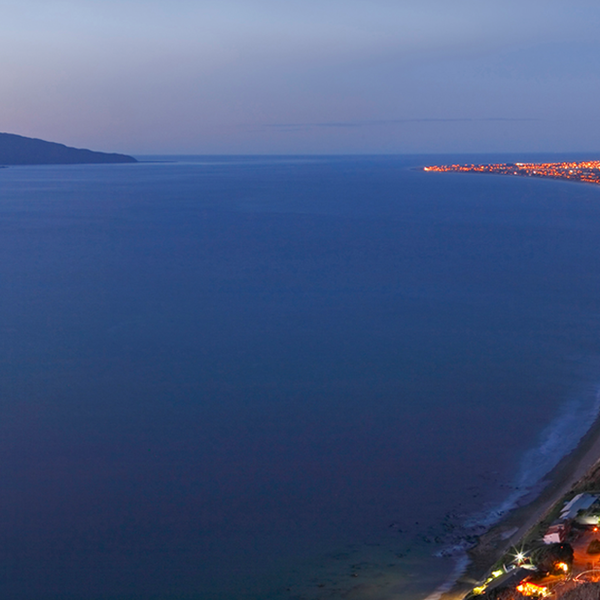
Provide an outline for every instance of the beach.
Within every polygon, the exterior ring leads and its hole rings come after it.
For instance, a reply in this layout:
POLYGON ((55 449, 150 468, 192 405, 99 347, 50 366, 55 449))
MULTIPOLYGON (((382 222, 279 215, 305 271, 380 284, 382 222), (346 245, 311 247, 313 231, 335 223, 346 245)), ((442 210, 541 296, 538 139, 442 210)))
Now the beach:
MULTIPOLYGON (((600 375, 597 316, 600 209, 597 187, 508 177, 434 176, 413 169, 423 158, 255 159, 175 161, 141 163, 135 169, 118 165, 15 168, 3 170, 5 232, 2 251, 13 259, 3 263, 3 424, 3 564, 7 565, 1 596, 18 600, 135 594, 159 597, 200 595, 203 600, 278 600, 339 598, 417 600, 458 579, 468 549, 497 515, 530 488, 580 441, 596 414, 600 375)), ((472 577, 484 572, 502 548, 480 546, 472 577)), ((590 431, 571 459, 593 439, 590 431)), ((576 477, 572 461, 564 473, 576 477)))
MULTIPOLYGON (((427 600, 461 600, 486 577, 496 563, 512 548, 519 548, 557 503, 567 494, 576 492, 591 480, 597 481, 600 469, 600 416, 594 422, 575 449, 564 457, 539 483, 537 495, 530 494, 523 505, 509 512, 498 522, 480 536, 476 544, 462 556, 441 558, 438 566, 453 570, 452 576, 447 580, 437 571, 429 572, 430 583, 437 588, 427 596, 427 600)), ((357 546, 335 556, 324 557, 309 568, 311 576, 301 584, 292 584, 281 597, 308 600, 334 600, 340 598, 360 600, 416 600, 424 595, 419 580, 427 576, 425 556, 432 548, 427 546, 416 547, 413 542, 412 550, 408 555, 400 557, 383 544, 379 547, 357 546)))
POLYGON ((526 504, 510 512, 499 522, 479 538, 478 542, 468 553, 470 561, 467 567, 450 590, 441 596, 447 600, 458 600, 464 597, 512 547, 519 548, 532 530, 541 523, 554 506, 568 493, 584 486, 586 482, 596 477, 600 468, 600 418, 597 418, 576 448, 562 459, 552 471, 541 482, 544 486, 539 495, 526 504))

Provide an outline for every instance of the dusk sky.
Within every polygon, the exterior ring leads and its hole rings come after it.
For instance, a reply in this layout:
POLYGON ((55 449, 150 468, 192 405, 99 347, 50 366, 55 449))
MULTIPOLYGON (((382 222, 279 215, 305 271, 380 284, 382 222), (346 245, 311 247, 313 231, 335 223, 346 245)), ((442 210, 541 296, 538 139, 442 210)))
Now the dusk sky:
POLYGON ((600 4, 595 0, 506 0, 500 3, 483 0, 244 0, 23 0, 1 3, 0 39, 3 75, 0 85, 0 130, 100 150, 134 153, 406 153, 526 151, 600 151, 600 41, 600 4))

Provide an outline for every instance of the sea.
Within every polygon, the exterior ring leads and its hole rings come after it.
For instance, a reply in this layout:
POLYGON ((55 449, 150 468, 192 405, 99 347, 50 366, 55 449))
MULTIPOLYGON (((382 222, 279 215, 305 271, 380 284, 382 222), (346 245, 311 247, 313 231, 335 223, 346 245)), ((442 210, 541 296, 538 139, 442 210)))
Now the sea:
POLYGON ((482 531, 523 500, 562 456, 574 448, 598 414, 600 375, 600 187, 572 182, 464 173, 428 173, 419 168, 431 164, 597 159, 597 155, 512 155, 454 156, 144 156, 138 164, 9 167, 0 171, 0 595, 13 600, 421 600, 435 597, 464 566, 464 551, 482 531))

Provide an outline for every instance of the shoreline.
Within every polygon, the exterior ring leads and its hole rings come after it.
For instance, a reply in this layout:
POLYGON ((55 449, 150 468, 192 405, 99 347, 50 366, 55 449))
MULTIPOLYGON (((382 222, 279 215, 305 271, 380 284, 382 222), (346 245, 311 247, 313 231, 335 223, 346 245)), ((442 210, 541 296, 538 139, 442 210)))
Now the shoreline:
POLYGON ((531 502, 510 511, 486 532, 480 536, 476 545, 467 551, 469 562, 466 568, 449 589, 441 594, 441 600, 462 600, 472 589, 513 546, 517 546, 537 526, 541 523, 557 502, 574 489, 585 484, 600 468, 600 413, 573 450, 562 458, 559 462, 540 482, 544 487, 531 502))
POLYGON ((600 161, 596 160, 578 162, 538 163, 525 163, 521 162, 511 163, 451 165, 438 165, 422 167, 425 172, 464 172, 487 173, 503 175, 518 176, 572 181, 585 183, 600 184, 600 161))
POLYGON ((512 547, 517 546, 532 533, 564 496, 593 481, 595 488, 600 488, 600 412, 573 450, 561 458, 557 465, 542 478, 522 501, 527 503, 506 512, 499 521, 478 537, 477 544, 458 556, 439 557, 448 569, 442 576, 428 560, 426 566, 422 562, 425 557, 433 557, 430 546, 423 546, 415 553, 398 555, 397 549, 380 543, 364 545, 362 549, 355 545, 350 552, 347 548, 333 561, 325 557, 312 567, 310 581, 288 581, 286 596, 273 596, 273 600, 287 600, 291 592, 293 598, 308 600, 324 600, 328 598, 344 598, 348 600, 411 600, 418 598, 425 600, 463 600, 493 569, 496 564, 512 547), (420 569, 416 578, 414 569, 420 569), (423 590, 425 581, 430 584, 423 590))

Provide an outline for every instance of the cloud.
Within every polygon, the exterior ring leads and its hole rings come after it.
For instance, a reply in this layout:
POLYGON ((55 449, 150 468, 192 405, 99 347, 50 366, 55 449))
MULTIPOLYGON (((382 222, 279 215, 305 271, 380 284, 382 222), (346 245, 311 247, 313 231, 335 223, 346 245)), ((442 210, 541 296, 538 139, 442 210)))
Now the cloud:
POLYGON ((517 118, 505 117, 485 117, 483 118, 408 118, 398 119, 376 120, 336 121, 309 123, 276 123, 266 124, 261 127, 264 129, 271 129, 283 131, 304 131, 314 129, 341 128, 352 128, 375 127, 393 125, 400 125, 408 123, 463 123, 467 122, 471 123, 476 122, 529 122, 543 120, 538 118, 533 118, 521 117, 517 118))

